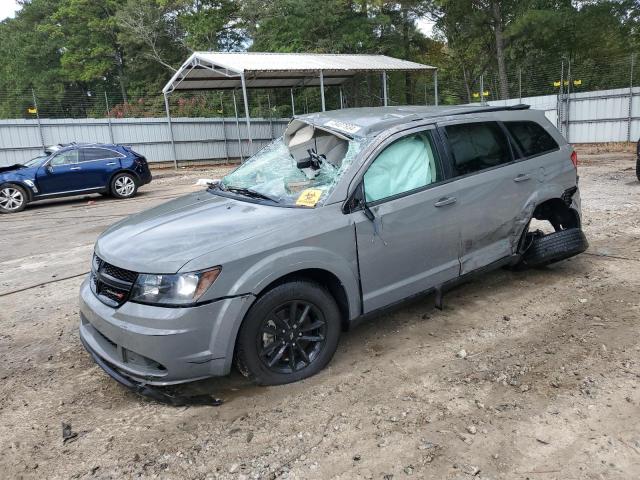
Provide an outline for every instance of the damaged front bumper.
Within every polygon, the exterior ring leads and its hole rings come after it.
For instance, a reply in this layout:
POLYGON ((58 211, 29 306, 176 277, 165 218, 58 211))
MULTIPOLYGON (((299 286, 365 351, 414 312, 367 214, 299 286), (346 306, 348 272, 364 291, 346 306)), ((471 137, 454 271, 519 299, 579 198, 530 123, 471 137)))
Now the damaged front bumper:
POLYGON ((230 298, 188 308, 172 308, 144 305, 128 302, 116 309, 103 304, 91 290, 87 279, 80 288, 80 337, 85 347, 104 370, 122 384, 122 377, 136 384, 163 386, 188 382, 210 377, 226 375, 230 371, 234 345, 237 331, 252 297, 247 296, 230 298))

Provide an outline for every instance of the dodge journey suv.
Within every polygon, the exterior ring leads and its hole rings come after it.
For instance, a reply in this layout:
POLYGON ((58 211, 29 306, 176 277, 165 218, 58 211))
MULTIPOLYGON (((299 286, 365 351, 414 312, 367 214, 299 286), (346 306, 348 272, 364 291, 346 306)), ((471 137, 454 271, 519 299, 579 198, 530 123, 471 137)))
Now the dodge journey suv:
POLYGON ((80 290, 80 333, 82 342, 98 364, 116 379, 143 385, 167 385, 228 374, 233 365, 259 384, 280 384, 299 380, 319 372, 333 357, 341 332, 384 308, 425 292, 435 292, 436 305, 441 305, 443 292, 472 274, 505 266, 540 266, 583 252, 588 244, 582 232, 576 153, 542 113, 521 105, 510 107, 395 107, 348 109, 294 117, 283 135, 207 189, 171 201, 118 222, 105 231, 96 242, 91 271, 80 290), (549 224, 544 233, 535 224, 549 224))

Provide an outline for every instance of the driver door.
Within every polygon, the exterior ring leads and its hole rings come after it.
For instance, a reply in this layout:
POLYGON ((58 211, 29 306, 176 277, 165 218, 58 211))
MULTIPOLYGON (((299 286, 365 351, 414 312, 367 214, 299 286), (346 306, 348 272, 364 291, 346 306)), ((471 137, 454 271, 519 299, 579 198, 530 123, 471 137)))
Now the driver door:
POLYGON ((40 195, 50 195, 72 191, 81 190, 86 188, 81 181, 81 167, 78 165, 79 155, 78 149, 63 151, 52 158, 44 165, 39 168, 37 175, 38 186, 40 191, 40 195))
POLYGON ((436 146, 434 129, 423 129, 395 135, 377 153, 364 174, 362 184, 365 205, 364 210, 352 213, 356 226, 357 244, 364 313, 369 312, 430 289, 458 276, 460 268, 458 253, 460 226, 456 220, 458 207, 451 183, 444 182, 443 168, 436 146))

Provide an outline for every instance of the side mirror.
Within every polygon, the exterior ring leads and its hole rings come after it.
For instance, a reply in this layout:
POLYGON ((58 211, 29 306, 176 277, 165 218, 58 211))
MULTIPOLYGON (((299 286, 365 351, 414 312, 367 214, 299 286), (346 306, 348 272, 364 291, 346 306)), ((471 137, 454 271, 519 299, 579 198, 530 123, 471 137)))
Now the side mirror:
POLYGON ((51 164, 47 164, 47 166, 45 168, 46 172, 50 174, 51 173, 53 172, 53 166, 51 164))

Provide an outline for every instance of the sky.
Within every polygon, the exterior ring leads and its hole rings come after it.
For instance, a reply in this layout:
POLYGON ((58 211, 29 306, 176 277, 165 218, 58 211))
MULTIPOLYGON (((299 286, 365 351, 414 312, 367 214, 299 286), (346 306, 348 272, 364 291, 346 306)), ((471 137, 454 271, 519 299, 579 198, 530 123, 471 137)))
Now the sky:
MULTIPOLYGON (((14 16, 16 11, 20 8, 16 0, 0 0, 0 21, 4 20, 5 18, 14 16)), ((418 20, 417 25, 420 31, 421 31, 428 36, 432 36, 433 32, 433 22, 425 18, 418 20)))
POLYGON ((16 0, 0 0, 0 21, 8 17, 13 17, 15 13, 19 8, 16 0))

